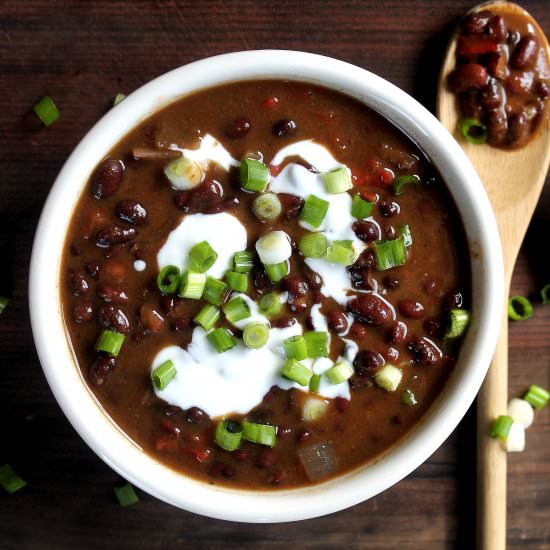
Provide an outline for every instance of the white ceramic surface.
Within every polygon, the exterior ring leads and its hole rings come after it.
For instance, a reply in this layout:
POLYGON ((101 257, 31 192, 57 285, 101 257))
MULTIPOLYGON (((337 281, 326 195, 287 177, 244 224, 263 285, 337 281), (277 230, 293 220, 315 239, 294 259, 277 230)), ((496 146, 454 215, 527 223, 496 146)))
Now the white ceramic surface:
POLYGON ((266 50, 233 53, 202 60, 174 70, 143 86, 104 116, 83 139, 66 162, 47 199, 36 234, 31 262, 30 281, 30 308, 33 333, 40 360, 53 393, 69 420, 88 445, 111 467, 138 487, 165 501, 187 510, 217 518, 249 522, 280 522, 310 518, 337 511, 372 497, 400 480, 426 460, 445 440, 463 416, 477 393, 490 362, 500 324, 503 291, 502 262, 497 226, 487 197, 476 173, 466 156, 451 136, 427 110, 397 87, 367 71, 340 61, 308 53, 266 50), (59 299, 59 275, 62 247, 72 210, 91 172, 112 146, 137 124, 160 107, 192 91, 232 81, 257 78, 289 79, 317 83, 343 92, 364 102, 387 117, 411 136, 428 155, 443 175, 465 223, 471 254, 473 282, 473 320, 453 374, 441 396, 420 424, 380 460, 322 484, 302 489, 255 492, 216 487, 178 474, 147 456, 117 428, 100 407, 75 366, 71 349, 66 339, 59 299))

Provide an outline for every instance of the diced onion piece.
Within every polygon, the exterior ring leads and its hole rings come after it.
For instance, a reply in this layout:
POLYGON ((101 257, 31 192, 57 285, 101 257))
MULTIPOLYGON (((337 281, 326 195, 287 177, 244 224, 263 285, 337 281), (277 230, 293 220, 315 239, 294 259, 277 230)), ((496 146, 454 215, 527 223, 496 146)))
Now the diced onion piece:
POLYGON ((302 408, 302 419, 305 421, 314 421, 318 419, 324 415, 327 411, 330 403, 326 400, 313 397, 309 398, 305 399, 302 408))
POLYGON ((327 378, 330 383, 335 385, 340 384, 346 381, 353 376, 354 372, 353 367, 348 363, 344 361, 338 361, 334 366, 324 372, 325 377, 327 378))
POLYGON ((377 385, 387 391, 395 391, 399 385, 401 381, 403 374, 401 369, 391 364, 387 363, 374 374, 374 380, 377 385))
POLYGON ((467 310, 461 309, 451 309, 449 312, 449 316, 447 328, 445 334, 445 338, 456 338, 462 335, 466 329, 469 323, 470 319, 470 314, 467 310))
POLYGON ((311 378, 309 384, 309 391, 315 393, 319 392, 321 380, 321 376, 320 374, 316 374, 314 373, 311 378))
POLYGON ((328 333, 325 331, 310 331, 303 334, 306 344, 309 358, 328 357, 328 333))
POLYGON ((259 311, 265 316, 269 318, 278 315, 282 309, 282 304, 278 295, 276 292, 271 292, 262 296, 259 301, 259 311))
POLYGON ((487 127, 477 120, 472 118, 464 118, 459 122, 459 127, 462 134, 467 141, 473 144, 483 144, 487 139, 487 127))
POLYGON ((202 241, 193 246, 189 251, 188 256, 189 262, 193 270, 202 273, 208 271, 215 263, 218 257, 217 253, 207 241, 202 241))
POLYGON ((189 158, 183 156, 168 163, 164 169, 164 174, 170 182, 172 188, 176 190, 189 190, 194 188, 201 184, 204 179, 204 173, 200 165, 195 161, 189 158))
POLYGON ((235 338, 227 329, 223 328, 218 328, 207 334, 207 338, 214 347, 218 353, 222 353, 234 347, 237 343, 235 338))
POLYGON ((300 238, 299 244, 299 251, 307 258, 323 258, 326 256, 329 245, 326 235, 322 233, 309 233, 300 238))
POLYGON ((355 195, 352 200, 352 204, 351 211, 352 216, 357 219, 364 219, 370 216, 373 210, 374 204, 366 201, 362 199, 360 195, 355 195))
POLYGON ((242 297, 238 296, 238 297, 231 299, 223 308, 224 313, 226 318, 230 323, 234 324, 241 320, 245 319, 251 316, 250 308, 248 304, 242 297))
POLYGON ((306 199, 303 208, 299 215, 299 219, 313 228, 319 228, 321 225, 325 217, 329 207, 329 202, 314 195, 309 195, 306 199))
POLYGON ((519 423, 514 422, 511 426, 506 439, 501 441, 503 448, 508 452, 520 452, 524 451, 525 447, 525 429, 523 425, 519 423))
POLYGON ((248 190, 248 191, 261 192, 265 191, 269 180, 269 171, 266 165, 258 160, 250 158, 246 158, 242 160, 240 167, 240 180, 242 188, 248 190))
POLYGON ((126 337, 122 334, 108 329, 104 329, 101 333, 99 338, 95 346, 95 351, 102 351, 114 357, 118 356, 119 353, 125 338, 126 337))
POLYGON ((406 258, 406 252, 404 236, 402 235, 395 239, 380 241, 373 244, 373 249, 378 270, 385 270, 405 264, 406 258))
POLYGON ((492 438, 497 438, 503 440, 507 438, 510 430, 513 423, 513 419, 507 415, 500 415, 495 421, 492 426, 490 434, 492 438))
POLYGON ((9 302, 9 299, 4 297, 0 296, 0 314, 3 312, 9 302))
POLYGON ((288 359, 295 359, 298 361, 300 361, 307 358, 308 356, 306 341, 302 335, 296 335, 288 338, 283 341, 283 345, 288 359))
POLYGON ((270 265, 282 263, 289 259, 292 253, 292 250, 289 237, 284 231, 276 230, 265 234, 256 241, 256 250, 259 256, 261 262, 265 265, 270 265))
POLYGON ((248 273, 240 273, 233 271, 229 271, 225 273, 225 279, 231 289, 242 293, 246 293, 248 289, 249 282, 249 278, 248 273))
POLYGON ((113 104, 113 106, 115 106, 122 102, 126 97, 126 95, 122 93, 118 93, 114 99, 113 104))
POLYGON ((177 374, 177 370, 174 364, 171 360, 167 360, 152 372, 152 381, 157 390, 164 390, 167 386, 177 374))
POLYGON ((256 443, 272 447, 274 447, 276 443, 276 438, 277 428, 276 426, 253 423, 245 420, 242 422, 243 432, 243 437, 247 440, 256 443))
POLYGON ((524 426, 524 428, 528 428, 532 423, 534 419, 534 411, 532 406, 528 402, 523 399, 514 398, 508 403, 507 414, 512 418, 514 422, 518 423, 524 426))
POLYGON ((194 319, 195 323, 203 327, 207 331, 213 328, 215 324, 220 318, 220 313, 219 309, 215 306, 210 304, 205 304, 199 312, 194 319))
POLYGON ((524 397, 525 400, 532 405, 535 409, 540 410, 546 405, 550 398, 550 393, 543 388, 537 385, 531 385, 524 397))
POLYGON ((339 264, 347 266, 352 265, 355 261, 355 252, 352 241, 341 240, 337 240, 332 242, 331 246, 328 248, 326 256, 327 261, 335 264, 339 264))
POLYGON ((236 422, 226 420, 222 420, 217 425, 215 433, 215 441, 218 446, 227 451, 231 452, 237 450, 240 446, 242 438, 242 427, 236 422))
POLYGON ((313 373, 310 369, 298 361, 294 359, 288 359, 284 365, 281 372, 282 376, 291 380, 297 383, 302 386, 307 386, 310 380, 313 373))
POLYGON ((402 190, 405 185, 412 184, 416 185, 420 183, 420 178, 416 175, 402 175, 394 179, 393 184, 393 189, 395 194, 398 195, 402 194, 402 190))
POLYGON ((410 227, 408 224, 401 225, 399 231, 403 238, 405 248, 407 248, 411 246, 413 242, 412 239, 412 235, 410 227))
POLYGON ((410 388, 406 388, 403 392, 400 399, 401 403, 408 406, 416 406, 418 403, 418 401, 415 394, 410 388))
POLYGON ((178 295, 185 298, 199 300, 202 296, 205 288, 207 276, 203 273, 194 272, 187 270, 181 278, 181 283, 178 295))
POLYGON ((258 322, 251 322, 245 328, 243 334, 243 343, 249 348, 254 349, 258 349, 266 345, 269 339, 269 327, 266 323, 258 322))
POLYGON ((546 304, 544 305, 550 304, 550 284, 546 284, 541 290, 541 296, 542 304, 546 304))
POLYGON ((270 281, 277 283, 289 274, 289 261, 285 261, 277 264, 273 264, 265 265, 264 267, 270 281))
POLYGON ((123 507, 132 505, 138 502, 139 500, 134 488, 129 482, 123 486, 114 488, 115 494, 121 506, 123 507))
POLYGON ((325 184, 327 191, 332 194, 339 194, 345 192, 353 187, 349 169, 345 166, 340 166, 328 172, 321 174, 321 178, 325 184))
POLYGON ((282 211, 282 205, 277 195, 273 193, 264 193, 257 196, 252 205, 252 210, 254 214, 260 221, 264 222, 276 220, 280 215, 282 211))
POLYGON ((298 456, 307 476, 310 481, 317 481, 330 475, 336 471, 338 467, 338 462, 337 457, 332 445, 327 442, 322 442, 299 448, 297 452, 298 456))

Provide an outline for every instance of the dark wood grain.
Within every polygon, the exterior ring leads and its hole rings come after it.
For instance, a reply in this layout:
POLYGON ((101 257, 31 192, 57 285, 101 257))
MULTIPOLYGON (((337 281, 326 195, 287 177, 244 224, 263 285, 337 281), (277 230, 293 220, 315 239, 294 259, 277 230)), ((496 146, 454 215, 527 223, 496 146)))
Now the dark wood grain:
MULTIPOLYGON (((163 72, 196 59, 223 52, 259 48, 301 49, 334 56, 371 70, 400 86, 433 110, 437 75, 449 31, 471 2, 452 0, 305 1, 183 2, 178 1, 17 1, 0 3, 0 291, 13 299, 0 319, 0 464, 9 461, 30 484, 15 496, 0 493, 0 549, 81 549, 252 548, 340 548, 399 549, 473 548, 475 487, 474 411, 470 412, 450 438, 429 460, 406 479, 374 499, 329 517, 286 525, 245 525, 208 519, 170 507, 143 493, 139 505, 125 509, 116 504, 111 488, 122 481, 80 440, 54 401, 41 370, 31 337, 27 301, 27 279, 32 240, 39 214, 53 180, 72 149, 109 106, 117 92, 129 92, 163 72), (41 129, 28 110, 45 92, 53 95, 63 116, 49 129, 41 129)), ((531 296, 536 301, 534 318, 510 326, 510 395, 519 395, 532 381, 550 387, 550 307, 541 306, 537 292, 550 278, 546 262, 550 191, 547 185, 519 258, 512 285, 513 292, 531 296)), ((550 407, 539 413, 529 431, 526 453, 509 456, 509 548, 550 548, 550 407)), ((523 5, 534 14, 547 34, 550 30, 550 12, 547 0, 528 0, 523 5)))

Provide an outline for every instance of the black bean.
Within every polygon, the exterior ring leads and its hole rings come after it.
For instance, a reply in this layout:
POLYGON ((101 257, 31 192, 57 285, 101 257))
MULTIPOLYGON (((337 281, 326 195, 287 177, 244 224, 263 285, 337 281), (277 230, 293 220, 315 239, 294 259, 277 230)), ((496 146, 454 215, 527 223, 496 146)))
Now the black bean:
POLYGON ((400 282, 398 278, 394 276, 388 275, 384 277, 383 282, 384 286, 389 290, 394 290, 400 287, 400 282))
POLYGON ((502 144, 506 138, 508 130, 508 121, 505 112, 501 109, 494 109, 486 112, 484 117, 484 121, 487 128, 488 142, 494 145, 502 144))
POLYGON ((404 316, 408 318, 414 319, 418 319, 424 316, 425 310, 424 306, 418 301, 409 299, 405 299, 400 301, 398 305, 399 312, 404 316))
POLYGON ((111 302, 119 304, 123 304, 128 302, 128 297, 127 293, 123 289, 107 284, 103 284, 97 287, 97 294, 106 302, 111 302))
POLYGON ((116 225, 111 225, 99 231, 96 235, 96 244, 98 247, 105 248, 118 244, 126 243, 136 237, 137 231, 133 228, 126 228, 116 225))
POLYGON ((314 290, 320 290, 323 285, 323 281, 320 275, 316 272, 312 270, 305 264, 303 270, 303 275, 309 287, 314 290))
POLYGON ((124 166, 120 160, 111 159, 107 159, 99 166, 94 175, 92 183, 93 189, 93 196, 97 199, 105 199, 110 197, 118 190, 123 178, 124 166))
POLYGON ((107 380, 107 379, 117 366, 117 362, 114 357, 98 356, 89 369, 89 376, 93 384, 97 386, 103 385, 107 380))
POLYGON ((522 70, 531 69, 534 65, 536 61, 539 48, 539 43, 537 38, 532 35, 525 35, 520 41, 514 50, 510 58, 510 65, 515 69, 522 70))
POLYGON ((89 286, 86 280, 83 275, 77 273, 70 276, 70 281, 71 289, 73 295, 77 296, 81 296, 86 294, 89 290, 89 286))
POLYGON ((363 376, 385 365, 385 361, 381 354, 370 350, 360 350, 356 356, 353 362, 355 373, 360 376, 363 376))
POLYGON ((97 320, 101 326, 112 329, 123 334, 129 334, 130 330, 130 323, 123 311, 112 304, 105 304, 98 309, 97 316, 97 320))
POLYGON ((125 221, 134 225, 140 225, 146 222, 147 216, 147 211, 138 201, 131 199, 127 199, 118 203, 116 209, 117 214, 121 220, 125 221))
POLYGON ((357 237, 363 241, 368 242, 374 241, 380 239, 380 232, 379 228, 376 223, 366 220, 368 221, 357 221, 353 223, 352 228, 357 237))
POLYGON ((294 135, 297 131, 297 127, 296 123, 292 120, 279 120, 273 127, 273 133, 278 137, 285 137, 294 135))
POLYGON ((464 34, 483 34, 492 18, 493 18, 493 14, 487 10, 483 10, 478 12, 468 14, 463 20, 461 24, 462 28, 464 34))
POLYGON ((407 326, 404 322, 398 321, 392 327, 389 332, 388 337, 390 343, 394 344, 398 344, 404 342, 407 334, 407 326))
POLYGON ((79 301, 74 305, 73 312, 73 318, 76 323, 83 323, 88 322, 93 319, 93 308, 91 302, 87 301, 79 301))
POLYGON ((226 125, 223 132, 228 137, 232 139, 236 139, 241 138, 248 134, 251 128, 251 122, 244 117, 236 118, 226 125))
POLYGON ((95 261, 90 261, 85 264, 85 268, 88 274, 95 280, 97 280, 99 275, 100 270, 100 266, 99 262, 95 261))
POLYGON ((448 88, 454 93, 459 93, 474 89, 479 89, 486 85, 488 77, 487 69, 478 63, 468 63, 459 66, 451 72, 448 78, 448 88))
POLYGON ((398 203, 394 201, 388 200, 383 200, 378 203, 378 207, 384 217, 392 217, 400 213, 400 207, 398 203))
POLYGON ((512 117, 509 122, 508 139, 511 146, 516 147, 524 145, 527 141, 529 137, 530 125, 528 120, 524 112, 520 112, 512 117))
POLYGON ((360 321, 367 324, 382 325, 392 321, 393 319, 393 312, 391 306, 379 296, 374 293, 365 293, 357 296, 348 303, 348 308, 354 317, 360 321))
POLYGON ((420 338, 413 339, 409 345, 409 348, 414 355, 417 362, 421 364, 435 366, 441 362, 442 354, 435 344, 422 337, 420 338))
POLYGON ((490 36, 499 42, 503 42, 506 40, 508 33, 508 28, 503 16, 501 15, 495 15, 490 21, 488 27, 488 31, 490 36))
POLYGON ((348 321, 346 317, 343 312, 333 309, 335 310, 329 310, 327 314, 327 322, 330 329, 337 334, 345 332, 348 327, 348 321))
POLYGON ((190 407, 186 412, 186 419, 188 423, 198 424, 202 422, 208 418, 208 415, 201 409, 197 407, 190 407))
POLYGON ((300 197, 296 195, 285 193, 280 193, 277 195, 282 205, 284 210, 283 219, 287 221, 294 219, 298 216, 304 204, 304 200, 300 197))

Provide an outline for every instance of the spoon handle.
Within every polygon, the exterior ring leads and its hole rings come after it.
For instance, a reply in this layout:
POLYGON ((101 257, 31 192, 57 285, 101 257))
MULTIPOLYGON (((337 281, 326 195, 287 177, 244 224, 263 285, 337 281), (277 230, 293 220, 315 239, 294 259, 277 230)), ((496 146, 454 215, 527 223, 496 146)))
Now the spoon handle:
POLYGON ((501 324, 500 334, 493 359, 477 400, 477 516, 477 550, 506 550, 506 527, 507 457, 498 440, 490 438, 491 425, 499 415, 506 414, 508 386, 508 317, 506 307, 501 324))

